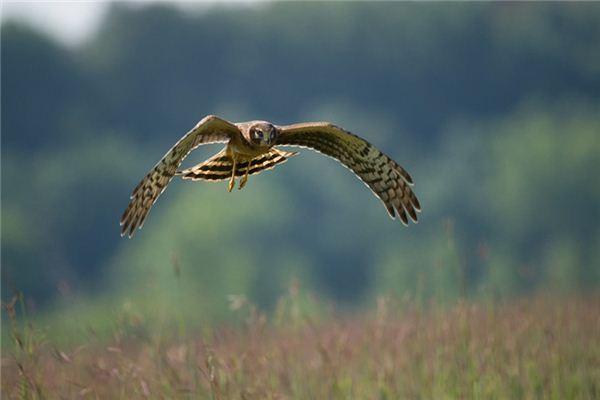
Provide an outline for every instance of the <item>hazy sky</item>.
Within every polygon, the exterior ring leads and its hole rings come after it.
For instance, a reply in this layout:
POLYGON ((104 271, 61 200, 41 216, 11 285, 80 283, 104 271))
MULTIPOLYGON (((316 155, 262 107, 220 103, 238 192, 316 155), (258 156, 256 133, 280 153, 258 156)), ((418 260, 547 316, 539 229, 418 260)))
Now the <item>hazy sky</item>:
MULTIPOLYGON (((78 45, 95 33, 110 3, 105 1, 23 1, 9 0, 1 2, 1 18, 2 22, 8 19, 17 19, 25 22, 49 34, 61 42, 68 45, 78 45)), ((216 3, 226 3, 238 5, 242 3, 248 4, 256 0, 245 0, 234 3, 221 0, 212 0, 210 1, 192 1, 162 2, 174 4, 178 7, 188 10, 201 10, 216 3)), ((132 6, 148 4, 157 0, 139 0, 125 2, 132 6)))
POLYGON ((77 45, 94 33, 106 10, 108 3, 102 2, 65 2, 4 1, 2 5, 2 21, 9 19, 17 19, 25 22, 50 34, 64 43, 71 45, 77 45))

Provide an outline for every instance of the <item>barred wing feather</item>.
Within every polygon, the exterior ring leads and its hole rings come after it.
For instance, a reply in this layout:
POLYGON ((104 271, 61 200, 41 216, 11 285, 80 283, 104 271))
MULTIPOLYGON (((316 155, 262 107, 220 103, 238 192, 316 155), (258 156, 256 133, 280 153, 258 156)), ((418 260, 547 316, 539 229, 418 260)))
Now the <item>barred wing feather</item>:
POLYGON ((406 170, 386 155, 365 140, 332 124, 325 122, 317 122, 313 123, 303 123, 279 127, 280 133, 275 144, 279 146, 294 146, 310 148, 335 159, 351 170, 357 177, 363 181, 384 204, 392 219, 397 215, 403 224, 407 225, 409 218, 416 223, 417 219, 417 214, 421 209, 420 203, 411 188, 413 182, 411 177, 406 170))
POLYGON ((122 236, 126 235, 130 237, 134 235, 136 228, 141 228, 151 208, 161 194, 172 179, 181 163, 188 154, 197 147, 204 144, 228 142, 234 135, 241 135, 239 129, 234 125, 224 120, 214 116, 206 116, 198 124, 178 141, 148 173, 136 187, 130 197, 130 202, 120 219, 121 231, 122 236))

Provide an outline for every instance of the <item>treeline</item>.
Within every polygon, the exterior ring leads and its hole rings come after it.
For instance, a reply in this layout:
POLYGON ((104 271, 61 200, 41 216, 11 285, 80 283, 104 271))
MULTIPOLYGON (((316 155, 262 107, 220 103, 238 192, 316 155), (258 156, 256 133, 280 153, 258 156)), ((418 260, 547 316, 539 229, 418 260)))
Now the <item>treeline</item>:
POLYGON ((209 315, 225 307, 224 295, 244 293, 263 305, 269 305, 293 276, 339 300, 359 301, 381 291, 414 296, 506 295, 549 287, 567 292, 597 287, 600 280, 600 193, 594 172, 600 170, 600 53, 599 4, 540 4, 280 3, 185 12, 163 5, 135 7, 114 3, 96 37, 77 49, 66 49, 31 28, 8 22, 2 28, 2 291, 23 290, 40 305, 62 293, 116 285, 143 299, 180 301, 168 285, 179 285, 179 292, 195 297, 209 315), (388 220, 382 207, 352 176, 329 160, 305 152, 277 170, 252 179, 244 191, 227 196, 223 185, 173 185, 154 209, 143 231, 132 242, 119 238, 118 219, 131 189, 167 148, 204 115, 215 113, 232 120, 265 119, 284 124, 308 119, 331 120, 365 137, 412 171, 424 210, 420 225, 406 229, 388 220), (190 279, 172 279, 174 265, 190 279))

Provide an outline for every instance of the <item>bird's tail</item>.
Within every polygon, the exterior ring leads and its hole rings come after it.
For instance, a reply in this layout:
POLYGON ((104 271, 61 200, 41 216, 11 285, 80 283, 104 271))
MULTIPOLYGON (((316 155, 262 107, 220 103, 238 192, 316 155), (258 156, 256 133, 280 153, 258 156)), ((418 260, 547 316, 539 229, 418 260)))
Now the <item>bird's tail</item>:
MULTIPOLYGON (((233 163, 232 158, 227 154, 226 149, 224 149, 207 160, 190 168, 181 171, 177 171, 176 175, 182 175, 182 179, 217 181, 231 178, 233 163)), ((290 157, 297 155, 297 152, 289 152, 273 149, 270 151, 250 160, 238 160, 236 166, 236 177, 244 176, 249 167, 248 175, 253 175, 272 168, 279 164, 284 163, 290 157)))

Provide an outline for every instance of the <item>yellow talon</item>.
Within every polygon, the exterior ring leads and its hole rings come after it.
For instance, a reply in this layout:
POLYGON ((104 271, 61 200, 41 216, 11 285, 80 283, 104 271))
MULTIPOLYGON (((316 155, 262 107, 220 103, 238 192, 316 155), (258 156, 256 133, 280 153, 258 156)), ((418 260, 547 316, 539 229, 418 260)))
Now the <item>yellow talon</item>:
POLYGON ((240 181, 239 189, 241 190, 246 184, 248 180, 249 173, 251 165, 251 160, 249 160, 247 164, 246 172, 240 181))
POLYGON ((236 158, 234 157, 231 158, 233 159, 232 174, 229 182, 228 191, 231 192, 235 185, 236 166, 236 158))

